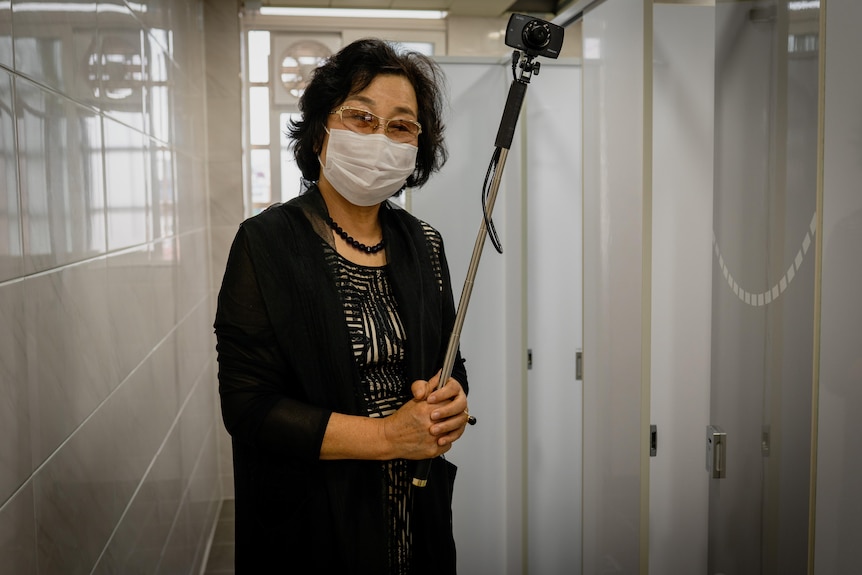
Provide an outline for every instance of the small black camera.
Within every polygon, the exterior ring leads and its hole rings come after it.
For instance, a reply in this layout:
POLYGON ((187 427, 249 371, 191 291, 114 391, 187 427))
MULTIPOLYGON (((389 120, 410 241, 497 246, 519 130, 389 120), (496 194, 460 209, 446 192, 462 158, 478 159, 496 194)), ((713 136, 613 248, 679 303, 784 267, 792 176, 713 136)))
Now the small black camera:
POLYGON ((559 56, 564 36, 564 29, 557 25, 537 18, 519 14, 512 14, 508 22, 505 40, 506 45, 525 52, 529 56, 542 56, 555 59, 559 56))

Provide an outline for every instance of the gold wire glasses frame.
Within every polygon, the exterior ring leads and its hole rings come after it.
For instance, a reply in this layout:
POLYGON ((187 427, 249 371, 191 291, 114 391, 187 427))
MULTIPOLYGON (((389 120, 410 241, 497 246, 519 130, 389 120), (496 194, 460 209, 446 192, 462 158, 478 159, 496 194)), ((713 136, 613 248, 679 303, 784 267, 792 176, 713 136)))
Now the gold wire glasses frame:
POLYGON ((421 125, 415 121, 404 119, 389 119, 378 116, 366 110, 347 106, 342 106, 330 113, 339 116, 344 126, 354 132, 362 134, 371 134, 382 124, 384 134, 395 142, 409 143, 415 140, 422 131, 421 125))

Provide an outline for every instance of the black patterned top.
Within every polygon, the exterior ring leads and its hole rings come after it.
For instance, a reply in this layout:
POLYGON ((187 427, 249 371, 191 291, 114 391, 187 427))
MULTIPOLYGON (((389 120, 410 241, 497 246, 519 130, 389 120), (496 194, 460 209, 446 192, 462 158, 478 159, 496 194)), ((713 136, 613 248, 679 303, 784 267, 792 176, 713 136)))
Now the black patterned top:
MULTIPOLYGON (((362 395, 370 417, 385 417, 395 412, 411 395, 404 371, 404 355, 405 331, 398 313, 386 267, 368 267, 356 264, 338 255, 328 260, 335 268, 338 288, 341 295, 355 360, 360 373, 362 395)), ((405 574, 409 571, 411 539, 409 525, 411 489, 407 461, 401 459, 382 462, 387 500, 386 518, 389 524, 389 562, 391 574, 405 574)))

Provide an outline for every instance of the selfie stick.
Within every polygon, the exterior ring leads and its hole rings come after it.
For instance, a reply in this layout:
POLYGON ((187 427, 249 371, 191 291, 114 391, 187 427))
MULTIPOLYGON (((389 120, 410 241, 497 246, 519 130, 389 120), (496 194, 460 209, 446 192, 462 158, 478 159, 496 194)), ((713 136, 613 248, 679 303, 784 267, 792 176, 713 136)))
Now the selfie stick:
MULTIPOLYGON (((463 325, 485 239, 493 225, 490 220, 496 198, 508 152, 512 142, 518 118, 532 74, 539 74, 539 62, 533 63, 533 56, 514 50, 512 57, 512 65, 515 72, 515 78, 511 84, 495 143, 496 147, 489 172, 494 171, 490 187, 485 202, 485 211, 474 247, 458 307, 452 332, 449 341, 437 388, 440 389, 450 378, 458 351, 460 335, 463 325)), ((416 487, 426 486, 432 459, 417 461, 412 484, 416 487)), ((495 236, 492 238, 498 251, 502 253, 495 236)), ((475 418, 472 418, 471 423, 475 423, 475 418)))

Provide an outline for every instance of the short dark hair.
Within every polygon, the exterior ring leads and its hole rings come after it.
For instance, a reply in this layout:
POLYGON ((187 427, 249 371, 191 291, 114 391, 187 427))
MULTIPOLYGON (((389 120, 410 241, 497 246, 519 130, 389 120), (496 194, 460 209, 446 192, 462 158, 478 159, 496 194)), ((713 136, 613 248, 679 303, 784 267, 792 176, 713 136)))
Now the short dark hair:
POLYGON ((419 136, 416 168, 405 184, 411 187, 423 186, 432 174, 443 166, 448 156, 443 137, 444 125, 442 120, 444 76, 438 65, 431 59, 417 52, 400 50, 383 40, 367 38, 353 42, 328 59, 314 71, 312 78, 299 101, 299 109, 302 114, 302 119, 289 122, 287 130, 292 141, 294 156, 305 180, 318 181, 320 174, 319 156, 325 136, 325 127, 330 113, 352 95, 364 90, 378 75, 387 74, 403 76, 411 83, 416 93, 418 120, 423 128, 419 136))

